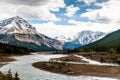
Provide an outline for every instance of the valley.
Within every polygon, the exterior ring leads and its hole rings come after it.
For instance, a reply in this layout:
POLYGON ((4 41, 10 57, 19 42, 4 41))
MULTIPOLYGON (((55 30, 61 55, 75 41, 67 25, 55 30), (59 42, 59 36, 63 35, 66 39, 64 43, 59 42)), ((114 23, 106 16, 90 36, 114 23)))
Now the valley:
POLYGON ((0 80, 120 80, 120 0, 0 0, 0 80))

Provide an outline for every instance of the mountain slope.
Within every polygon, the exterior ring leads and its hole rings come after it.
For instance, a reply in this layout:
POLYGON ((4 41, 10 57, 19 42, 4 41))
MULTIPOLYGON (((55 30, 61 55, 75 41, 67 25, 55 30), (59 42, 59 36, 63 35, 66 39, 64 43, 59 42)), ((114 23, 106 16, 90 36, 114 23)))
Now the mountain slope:
POLYGON ((84 50, 89 51, 91 50, 96 51, 109 51, 113 50, 119 52, 120 52, 120 30, 118 30, 109 34, 103 38, 93 43, 87 45, 80 48, 80 50, 84 50))
POLYGON ((17 16, 1 21, 0 22, 0 42, 10 44, 19 46, 26 47, 30 49, 32 49, 36 51, 41 51, 56 50, 62 50, 62 43, 60 41, 53 39, 50 38, 44 35, 37 32, 36 29, 25 20, 22 18, 18 16, 17 16))

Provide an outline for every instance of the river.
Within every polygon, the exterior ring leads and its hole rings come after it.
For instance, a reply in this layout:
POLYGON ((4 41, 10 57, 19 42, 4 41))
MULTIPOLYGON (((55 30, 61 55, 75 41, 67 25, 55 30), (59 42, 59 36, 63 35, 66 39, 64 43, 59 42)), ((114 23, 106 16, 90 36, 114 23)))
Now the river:
POLYGON ((52 55, 54 54, 42 54, 32 53, 32 55, 18 56, 16 56, 12 57, 18 61, 10 62, 6 65, 4 65, 4 66, 0 68, 0 71, 6 74, 10 68, 13 75, 14 73, 18 72, 19 76, 22 80, 119 80, 117 79, 109 78, 105 77, 101 77, 89 76, 82 76, 84 75, 78 76, 70 76, 66 75, 58 74, 53 73, 41 70, 38 69, 33 67, 32 64, 32 63, 40 61, 49 61, 50 58, 57 58, 62 57, 67 55, 58 54, 52 55))

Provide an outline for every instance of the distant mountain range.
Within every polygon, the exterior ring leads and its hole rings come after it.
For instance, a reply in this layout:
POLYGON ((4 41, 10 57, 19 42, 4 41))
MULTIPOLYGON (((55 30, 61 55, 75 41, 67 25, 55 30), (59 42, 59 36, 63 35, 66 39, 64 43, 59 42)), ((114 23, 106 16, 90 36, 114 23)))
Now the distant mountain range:
POLYGON ((62 35, 58 37, 56 37, 54 38, 63 42, 63 48, 66 49, 72 49, 85 45, 93 42, 98 40, 102 38, 106 35, 106 33, 98 31, 94 32, 89 30, 84 30, 86 31, 82 31, 78 33, 74 36, 72 38, 66 37, 62 35))
POLYGON ((0 21, 0 42, 3 43, 14 45, 20 46, 22 47, 26 47, 35 51, 47 51, 56 50, 60 50, 64 49, 62 47, 62 42, 59 41, 48 37, 44 35, 37 32, 36 29, 25 20, 22 18, 18 16, 16 16, 14 17, 0 21))
POLYGON ((22 18, 18 16, 17 16, 10 18, 0 21, 0 41, 1 43, 5 43, 7 44, 19 46, 29 48, 27 49, 31 49, 35 51, 51 51, 55 50, 72 49, 77 48, 81 46, 86 45, 93 42, 98 40, 105 36, 106 34, 106 33, 98 31, 94 32, 89 30, 82 31, 78 33, 74 36, 70 38, 71 37, 66 37, 62 35, 60 36, 58 36, 53 39, 47 36, 36 31, 35 27, 34 27, 27 22, 27 21, 22 18))
POLYGON ((81 51, 102 51, 115 52, 120 52, 120 30, 118 30, 109 34, 103 38, 97 41, 90 44, 84 46, 80 48, 77 48, 81 51))

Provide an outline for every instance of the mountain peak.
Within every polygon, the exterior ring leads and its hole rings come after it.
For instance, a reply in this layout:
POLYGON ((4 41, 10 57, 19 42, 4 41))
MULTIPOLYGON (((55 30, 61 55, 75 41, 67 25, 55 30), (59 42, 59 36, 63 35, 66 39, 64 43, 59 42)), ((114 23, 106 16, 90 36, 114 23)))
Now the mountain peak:
POLYGON ((23 18, 17 15, 12 17, 15 18, 23 18))
POLYGON ((15 17, 11 17, 7 19, 5 19, 0 21, 0 27, 3 27, 13 22, 14 20, 16 22, 21 21, 25 21, 22 17, 18 16, 13 16, 15 17))
POLYGON ((14 33, 21 33, 19 34, 23 33, 21 34, 26 33, 24 34, 29 33, 37 34, 36 33, 36 32, 35 28, 31 25, 25 20, 19 16, 15 16, 1 21, 0 22, 0 30, 1 32, 0 33, 6 33, 7 31, 7 34, 11 33, 9 34, 14 33))
POLYGON ((19 16, 18 16, 14 16, 14 18, 23 18, 19 16))
POLYGON ((25 20, 21 17, 19 16, 15 16, 11 18, 14 20, 25 20))
POLYGON ((78 34, 74 36, 75 40, 76 41, 77 41, 83 45, 85 45, 93 42, 100 39, 106 35, 106 33, 98 31, 93 32, 95 31, 85 30, 83 31, 82 31, 78 33, 76 33, 78 34))

